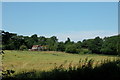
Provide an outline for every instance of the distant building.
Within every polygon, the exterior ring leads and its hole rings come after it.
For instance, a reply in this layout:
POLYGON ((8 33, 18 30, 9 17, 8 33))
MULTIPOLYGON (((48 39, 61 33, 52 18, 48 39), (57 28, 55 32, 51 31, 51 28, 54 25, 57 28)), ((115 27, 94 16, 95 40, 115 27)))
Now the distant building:
POLYGON ((47 46, 35 45, 33 45, 31 50, 30 48, 31 51, 43 51, 47 50, 47 46))

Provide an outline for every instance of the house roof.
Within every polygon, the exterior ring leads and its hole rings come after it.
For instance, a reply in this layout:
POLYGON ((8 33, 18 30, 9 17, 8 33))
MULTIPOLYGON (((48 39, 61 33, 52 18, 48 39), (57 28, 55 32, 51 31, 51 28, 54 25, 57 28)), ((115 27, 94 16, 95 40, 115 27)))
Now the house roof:
POLYGON ((40 47, 40 45, 34 45, 31 47, 40 47))

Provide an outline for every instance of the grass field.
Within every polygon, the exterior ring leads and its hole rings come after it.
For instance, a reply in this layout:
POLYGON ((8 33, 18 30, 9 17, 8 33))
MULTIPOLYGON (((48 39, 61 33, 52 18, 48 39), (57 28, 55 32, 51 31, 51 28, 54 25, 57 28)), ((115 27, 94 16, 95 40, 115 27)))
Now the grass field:
MULTIPOLYGON (((0 77, 1 77, 2 73, 2 55, 0 55, 0 77)), ((1 79, 1 78, 0 78, 0 79, 1 79)))
POLYGON ((90 54, 71 54, 62 52, 46 51, 17 51, 8 50, 4 51, 6 53, 3 56, 3 69, 6 70, 15 70, 15 74, 16 73, 23 71, 40 70, 40 71, 43 70, 49 70, 54 68, 56 64, 58 66, 66 62, 65 67, 67 67, 72 61, 73 66, 74 65, 78 64, 80 59, 83 60, 85 60, 85 58, 92 59, 94 59, 96 63, 102 60, 107 59, 112 59, 110 60, 117 58, 116 56, 108 56, 104 55, 90 54))

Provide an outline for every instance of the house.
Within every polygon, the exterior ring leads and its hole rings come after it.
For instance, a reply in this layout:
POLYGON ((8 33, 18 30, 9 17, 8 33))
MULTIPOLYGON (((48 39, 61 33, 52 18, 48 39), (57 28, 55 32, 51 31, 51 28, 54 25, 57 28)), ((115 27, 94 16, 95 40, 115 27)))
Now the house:
POLYGON ((30 48, 31 51, 43 51, 47 50, 47 46, 35 45, 33 45, 31 50, 30 48))

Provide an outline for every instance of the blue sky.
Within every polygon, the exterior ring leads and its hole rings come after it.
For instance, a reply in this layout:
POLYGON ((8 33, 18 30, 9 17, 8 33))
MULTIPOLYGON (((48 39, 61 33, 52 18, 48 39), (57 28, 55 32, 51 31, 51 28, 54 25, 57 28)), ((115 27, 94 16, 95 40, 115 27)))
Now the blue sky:
POLYGON ((93 38, 97 36, 103 37, 108 36, 114 35, 118 33, 118 3, 116 2, 35 2, 3 2, 2 5, 2 28, 3 30, 16 33, 20 35, 28 35, 38 34, 38 36, 47 36, 45 37, 57 36, 60 41, 65 41, 67 37, 70 37, 72 41, 77 41, 90 38, 93 38))

